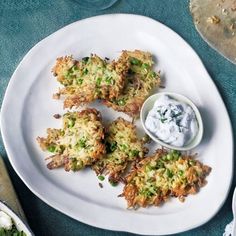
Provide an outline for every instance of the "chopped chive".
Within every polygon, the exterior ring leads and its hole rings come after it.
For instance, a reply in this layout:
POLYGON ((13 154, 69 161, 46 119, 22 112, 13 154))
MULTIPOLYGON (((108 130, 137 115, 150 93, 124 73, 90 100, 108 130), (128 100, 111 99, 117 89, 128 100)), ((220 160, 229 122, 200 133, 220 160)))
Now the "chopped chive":
POLYGON ((182 113, 183 112, 179 112, 179 113, 172 115, 172 118, 175 118, 181 115, 182 113))
POLYGON ((168 119, 166 118, 162 118, 160 119, 161 123, 163 123, 168 119))

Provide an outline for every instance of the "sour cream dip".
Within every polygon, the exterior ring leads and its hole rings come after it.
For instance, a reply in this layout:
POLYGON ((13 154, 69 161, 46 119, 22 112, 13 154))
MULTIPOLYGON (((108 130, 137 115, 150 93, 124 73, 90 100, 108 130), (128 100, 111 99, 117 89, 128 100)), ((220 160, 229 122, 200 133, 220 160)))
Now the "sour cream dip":
POLYGON ((5 228, 3 229, 11 230, 13 225, 13 223, 11 217, 3 211, 0 211, 0 228, 5 228))
POLYGON ((160 140, 168 144, 178 147, 182 147, 189 144, 195 138, 197 134, 199 129, 198 124, 195 113, 191 107, 187 104, 185 102, 179 101, 167 95, 163 95, 158 98, 154 104, 153 108, 149 111, 145 121, 145 127, 160 140))

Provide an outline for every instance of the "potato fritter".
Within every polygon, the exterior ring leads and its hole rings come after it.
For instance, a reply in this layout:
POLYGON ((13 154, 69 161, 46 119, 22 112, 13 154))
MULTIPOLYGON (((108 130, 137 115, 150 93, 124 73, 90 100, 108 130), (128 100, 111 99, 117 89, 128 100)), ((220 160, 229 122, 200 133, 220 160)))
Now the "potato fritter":
POLYGON ((183 202, 185 196, 189 194, 195 194, 200 188, 206 184, 205 178, 211 172, 211 168, 192 158, 192 156, 187 156, 181 155, 181 153, 177 151, 172 151, 168 152, 160 148, 154 155, 146 158, 137 164, 136 168, 131 171, 126 178, 127 182, 123 190, 122 196, 127 200, 128 208, 146 207, 150 205, 154 205, 157 206, 166 201, 172 196, 177 197, 183 202))
POLYGON ((57 94, 57 98, 61 95, 65 96, 64 108, 70 108, 74 106, 77 107, 86 103, 92 102, 96 99, 112 99, 117 98, 123 89, 124 85, 125 77, 127 73, 129 64, 127 61, 120 62, 118 63, 114 61, 108 64, 107 60, 104 60, 97 56, 92 54, 90 57, 86 57, 79 61, 73 60, 72 56, 68 56, 62 57, 57 59, 56 65, 53 67, 52 71, 57 78, 57 80, 64 86, 57 94))
POLYGON ((152 56, 149 52, 145 52, 138 50, 133 51, 123 51, 117 63, 123 64, 127 62, 130 64, 128 73, 126 77, 124 91, 116 98, 108 99, 104 101, 104 104, 108 106, 113 108, 114 110, 119 111, 126 113, 131 117, 135 117, 139 116, 140 109, 146 98, 149 96, 152 89, 159 86, 160 82, 160 74, 153 71, 152 69, 153 63, 152 56))
POLYGON ((109 181, 115 183, 120 180, 121 176, 127 168, 129 163, 133 162, 133 161, 142 159, 147 152, 147 148, 144 147, 144 142, 138 139, 135 126, 130 122, 127 121, 122 118, 118 118, 110 124, 105 135, 105 141, 107 154, 101 159, 95 163, 92 167, 98 175, 104 173, 109 176, 109 181))
POLYGON ((99 112, 95 109, 87 109, 80 112, 69 112, 63 115, 63 129, 47 129, 47 137, 45 138, 38 137, 37 140, 39 142, 40 146, 43 151, 48 151, 55 154, 47 158, 51 161, 47 165, 48 169, 52 169, 64 166, 65 170, 67 171, 71 170, 76 171, 82 169, 86 166, 92 165, 96 161, 100 159, 104 154, 106 150, 104 142, 104 129, 101 122, 101 116, 99 112))

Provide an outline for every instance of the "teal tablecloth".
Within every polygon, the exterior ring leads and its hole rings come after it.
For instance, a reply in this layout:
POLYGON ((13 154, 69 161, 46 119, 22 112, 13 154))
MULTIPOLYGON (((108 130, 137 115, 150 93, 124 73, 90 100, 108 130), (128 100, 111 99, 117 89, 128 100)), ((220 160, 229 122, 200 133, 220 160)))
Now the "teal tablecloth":
MULTIPOLYGON (((195 29, 189 11, 189 2, 186 0, 152 0, 147 1, 143 0, 118 0, 117 3, 107 10, 90 10, 83 8, 74 0, 59 0, 55 1, 47 0, 0 0, 0 103, 2 101, 7 85, 14 70, 23 57, 32 46, 45 37, 64 26, 75 21, 92 16, 110 13, 130 13, 148 16, 161 22, 170 27, 184 38, 193 48, 199 55, 219 90, 227 107, 233 126, 234 134, 236 134, 236 66, 226 60, 207 45, 198 34, 195 29)), ((4 148, 2 142, 0 142, 0 150, 8 168, 15 187, 31 227, 36 235, 86 235, 90 236, 99 235, 105 235, 118 236, 130 235, 129 233, 113 232, 95 228, 76 221, 53 209, 31 193, 16 174, 10 165, 4 148)), ((201 236, 222 235, 225 226, 232 218, 231 206, 232 192, 232 188, 226 202, 218 214, 208 223, 196 229, 186 232, 180 235, 196 235, 201 236)), ((224 162, 224 157, 222 157, 222 165, 224 162)), ((228 139, 222 135, 222 139, 228 139)), ((233 183, 235 187, 235 176, 233 183)))

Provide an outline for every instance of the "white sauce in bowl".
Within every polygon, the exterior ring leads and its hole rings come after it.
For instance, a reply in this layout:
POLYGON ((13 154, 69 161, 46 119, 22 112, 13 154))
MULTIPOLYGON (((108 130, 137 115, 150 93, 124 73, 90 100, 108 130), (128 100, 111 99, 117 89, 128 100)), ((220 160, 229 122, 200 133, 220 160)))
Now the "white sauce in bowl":
POLYGON ((145 121, 145 127, 158 138, 165 143, 170 144, 177 147, 182 147, 188 144, 195 138, 197 134, 199 129, 197 120, 195 114, 193 110, 189 105, 184 102, 178 101, 166 95, 163 95, 159 98, 158 98, 153 107, 149 112, 145 121))
POLYGON ((11 230, 13 225, 13 223, 11 217, 3 211, 0 211, 0 228, 5 228, 3 229, 11 230))

